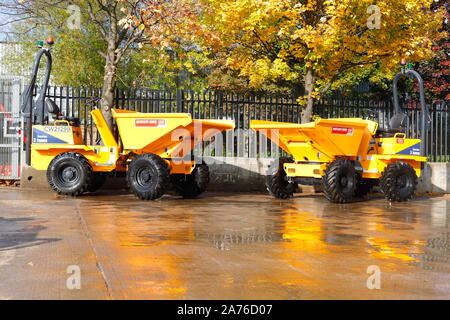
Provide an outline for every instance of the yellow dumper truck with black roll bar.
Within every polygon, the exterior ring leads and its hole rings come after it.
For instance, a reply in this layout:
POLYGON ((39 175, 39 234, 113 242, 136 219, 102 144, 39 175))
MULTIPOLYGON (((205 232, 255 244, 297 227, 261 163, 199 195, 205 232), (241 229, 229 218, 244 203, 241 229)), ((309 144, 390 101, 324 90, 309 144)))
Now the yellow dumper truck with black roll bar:
MULTIPOLYGON (((46 171, 48 183, 55 193, 66 195, 78 196, 86 192, 94 192, 103 185, 106 175, 113 172, 126 172, 128 185, 136 196, 144 200, 151 200, 160 198, 170 186, 174 187, 177 193, 185 197, 195 197, 205 191, 209 181, 209 170, 206 164, 185 159, 195 146, 222 131, 234 128, 234 122, 229 120, 194 120, 188 113, 142 113, 117 109, 111 111, 117 125, 118 139, 113 135, 100 110, 96 109, 91 112, 92 117, 102 141, 101 145, 84 145, 79 119, 61 116, 59 107, 50 99, 45 97, 51 70, 51 54, 49 47, 40 49, 37 55, 30 84, 25 91, 22 110, 27 128, 27 137, 31 137, 27 142, 27 163, 37 170, 46 171), (43 86, 34 101, 33 94, 40 60, 44 54, 47 58, 47 66, 43 86)), ((49 39, 48 44, 53 45, 53 39, 49 39)))
POLYGON ((374 185, 378 185, 388 201, 406 201, 414 196, 423 164, 426 160, 425 154, 426 148, 424 141, 408 138, 405 132, 407 117, 400 109, 398 100, 397 83, 400 76, 409 75, 416 77, 420 90, 420 102, 422 107, 421 130, 422 138, 426 135, 428 111, 425 102, 422 78, 417 72, 409 68, 403 68, 402 72, 396 75, 393 85, 394 105, 394 114, 389 124, 389 128, 379 128, 378 122, 357 118, 348 118, 326 119, 316 118, 314 122, 300 124, 253 120, 250 125, 253 130, 261 132, 293 157, 279 158, 270 166, 266 182, 267 189, 274 197, 284 199, 292 197, 299 184, 321 184, 325 196, 330 202, 345 203, 368 194, 374 185))

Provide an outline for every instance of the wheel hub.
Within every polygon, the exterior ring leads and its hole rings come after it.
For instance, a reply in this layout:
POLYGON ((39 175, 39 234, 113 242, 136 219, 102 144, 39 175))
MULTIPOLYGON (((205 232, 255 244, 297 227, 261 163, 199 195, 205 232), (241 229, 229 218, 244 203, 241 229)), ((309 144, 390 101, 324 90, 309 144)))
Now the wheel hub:
POLYGON ((151 179, 150 175, 148 171, 149 170, 146 170, 142 172, 141 177, 144 183, 145 182, 149 182, 151 179))
POLYGON ((64 169, 62 173, 62 178, 66 181, 73 181, 76 176, 76 172, 75 168, 71 167, 68 167, 64 169))
POLYGON ((149 168, 142 168, 138 173, 138 182, 142 185, 148 185, 152 180, 152 173, 149 168))

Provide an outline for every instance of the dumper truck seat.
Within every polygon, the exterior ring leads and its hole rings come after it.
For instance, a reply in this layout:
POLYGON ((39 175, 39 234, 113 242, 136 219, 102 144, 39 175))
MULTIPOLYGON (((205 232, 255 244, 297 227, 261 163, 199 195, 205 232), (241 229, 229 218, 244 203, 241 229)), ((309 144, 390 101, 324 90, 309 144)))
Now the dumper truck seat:
POLYGON ((397 133, 404 133, 405 131, 406 125, 407 115, 403 113, 396 113, 390 120, 388 128, 381 128, 379 127, 375 135, 377 137, 392 137, 397 133))
POLYGON ((52 119, 56 120, 60 120, 67 121, 69 122, 71 126, 79 127, 80 125, 80 119, 76 117, 65 117, 61 115, 61 113, 60 109, 52 99, 48 98, 47 97, 45 101, 46 103, 47 112, 52 115, 52 119))

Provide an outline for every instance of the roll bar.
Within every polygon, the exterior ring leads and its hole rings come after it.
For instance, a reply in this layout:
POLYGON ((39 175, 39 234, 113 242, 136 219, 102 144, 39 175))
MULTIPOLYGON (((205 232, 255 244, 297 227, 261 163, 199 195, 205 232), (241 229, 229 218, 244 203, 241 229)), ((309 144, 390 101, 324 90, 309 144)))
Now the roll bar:
POLYGON ((31 166, 31 158, 32 128, 33 124, 44 124, 45 116, 45 103, 46 95, 49 83, 52 66, 51 48, 41 48, 36 55, 34 65, 32 70, 30 83, 25 89, 23 94, 21 110, 26 126, 26 164, 31 166), (41 59, 45 55, 47 61, 45 74, 43 82, 34 104, 33 103, 33 94, 36 84, 37 76, 41 59))
POLYGON ((399 105, 398 92, 398 88, 397 84, 400 77, 405 76, 411 75, 415 77, 418 82, 419 86, 420 101, 422 113, 421 118, 421 138, 422 142, 421 147, 421 156, 426 156, 427 144, 427 138, 426 134, 427 130, 427 123, 426 119, 428 116, 428 108, 425 102, 425 96, 424 89, 423 80, 419 73, 414 70, 407 67, 402 69, 402 71, 398 73, 395 77, 393 81, 393 94, 394 110, 394 114, 402 113, 399 105))

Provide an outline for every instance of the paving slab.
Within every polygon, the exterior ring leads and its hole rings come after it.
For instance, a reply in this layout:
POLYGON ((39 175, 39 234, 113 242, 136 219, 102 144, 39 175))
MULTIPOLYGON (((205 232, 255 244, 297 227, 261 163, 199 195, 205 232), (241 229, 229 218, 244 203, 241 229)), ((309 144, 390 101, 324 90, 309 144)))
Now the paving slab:
POLYGON ((0 299, 450 299, 450 197, 419 197, 407 203, 388 203, 380 195, 372 195, 369 200, 342 205, 331 204, 319 194, 299 194, 289 200, 276 200, 263 193, 248 194, 208 193, 192 201, 168 195, 157 201, 141 201, 124 191, 105 191, 77 198, 57 196, 45 190, 34 191, 0 187, 0 299), (73 266, 80 268, 81 289, 68 288, 67 282, 73 275, 73 266))

